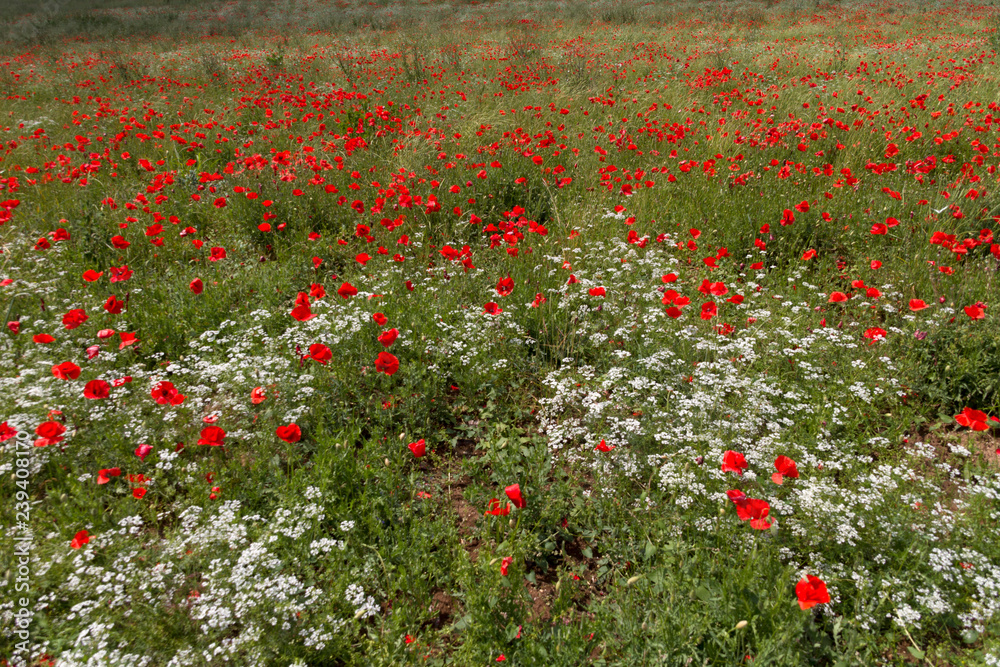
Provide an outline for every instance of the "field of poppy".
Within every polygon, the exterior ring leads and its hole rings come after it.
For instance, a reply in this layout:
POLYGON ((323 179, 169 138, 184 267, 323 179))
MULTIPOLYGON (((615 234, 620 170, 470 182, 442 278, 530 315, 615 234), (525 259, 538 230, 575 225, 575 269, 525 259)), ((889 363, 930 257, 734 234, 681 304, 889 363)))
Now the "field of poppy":
POLYGON ((1000 665, 1000 173, 1000 23, 992 6, 966 2, 585 2, 134 2, 51 0, 0 22, 0 496, 0 663, 23 666, 352 665, 1000 665))

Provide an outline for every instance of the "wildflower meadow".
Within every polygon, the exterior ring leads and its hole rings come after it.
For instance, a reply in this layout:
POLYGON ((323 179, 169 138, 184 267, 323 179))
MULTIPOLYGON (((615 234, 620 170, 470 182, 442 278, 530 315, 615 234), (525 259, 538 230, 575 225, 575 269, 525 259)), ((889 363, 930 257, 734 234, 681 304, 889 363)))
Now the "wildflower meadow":
POLYGON ((6 0, 0 23, 0 665, 15 667, 339 666, 344 665, 735 666, 1000 665, 1000 7, 962 0, 681 0, 617 1, 335 0, 6 0))

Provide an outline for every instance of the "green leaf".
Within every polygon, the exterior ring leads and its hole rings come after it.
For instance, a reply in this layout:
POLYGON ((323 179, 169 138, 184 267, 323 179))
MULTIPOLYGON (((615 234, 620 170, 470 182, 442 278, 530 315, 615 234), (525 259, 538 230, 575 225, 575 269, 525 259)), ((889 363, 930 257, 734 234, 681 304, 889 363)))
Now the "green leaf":
POLYGON ((918 660, 922 660, 925 656, 925 652, 913 646, 909 646, 908 650, 912 656, 918 660))

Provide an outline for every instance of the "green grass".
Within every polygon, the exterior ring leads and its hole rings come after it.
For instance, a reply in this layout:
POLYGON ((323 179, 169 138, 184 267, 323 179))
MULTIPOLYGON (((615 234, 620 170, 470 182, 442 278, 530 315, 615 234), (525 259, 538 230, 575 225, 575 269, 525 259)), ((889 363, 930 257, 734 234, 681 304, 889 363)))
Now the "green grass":
POLYGON ((782 665, 997 665, 1000 488, 995 421, 976 432, 955 422, 964 407, 1000 414, 997 318, 996 82, 992 9, 969 5, 756 3, 328 4, 197 4, 174 2, 14 7, 45 21, 6 17, 16 37, 0 50, 0 88, 9 91, 0 115, 0 308, 10 325, 0 334, 0 425, 1 472, 0 653, 13 665, 782 665), (801 610, 795 587, 809 574, 825 581, 831 601, 801 610), (742 520, 728 490, 769 503, 765 526, 742 520), (18 448, 49 420, 66 427, 61 442, 18 448), (150 391, 169 380, 185 400, 157 404, 150 391), (196 444, 211 423, 227 432, 221 448, 196 444), (778 455, 794 459, 799 475, 773 479, 778 455), (21 607, 33 612, 26 641, 12 631, 21 607), (109 399, 84 398, 87 382, 109 382, 109 399), (728 450, 746 457, 742 473, 721 470, 728 450), (81 307, 90 319, 66 330, 62 314, 81 307), (81 375, 62 381, 50 369, 69 360, 81 375), (518 484, 526 507, 509 507, 505 488, 518 484), (399 359, 391 376, 375 365, 383 351, 399 359), (302 438, 286 443, 275 429, 296 423, 302 438), (312 320, 289 315, 308 294, 312 320), (690 300, 675 319, 669 289, 690 300), (128 304, 119 315, 103 309, 110 295, 128 304), (16 548, 30 535, 31 559, 21 564, 16 548), (377 336, 392 327, 399 337, 386 349, 377 336), (423 439, 427 453, 417 459, 406 445, 423 439), (952 249, 929 240, 954 234, 952 249), (109 282, 127 263, 130 279, 109 282))

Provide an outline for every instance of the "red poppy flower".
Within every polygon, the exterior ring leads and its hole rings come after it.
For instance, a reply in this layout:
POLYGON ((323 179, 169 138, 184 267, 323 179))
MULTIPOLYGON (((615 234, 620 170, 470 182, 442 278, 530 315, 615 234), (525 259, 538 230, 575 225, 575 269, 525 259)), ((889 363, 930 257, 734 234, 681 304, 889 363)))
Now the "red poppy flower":
POLYGON ((306 321, 311 319, 317 315, 312 313, 308 295, 304 292, 299 292, 296 299, 295 306, 290 314, 293 318, 299 321, 306 321))
POLYGON ((6 325, 13 335, 18 335, 20 328, 20 321, 8 321, 6 325))
POLYGON ((503 310, 497 303, 493 302, 489 302, 484 305, 484 314, 495 316, 503 312, 503 310))
POLYGON ((17 431, 8 425, 6 421, 0 424, 0 443, 13 438, 17 436, 17 431))
POLYGON ((124 302, 117 299, 116 295, 111 295, 102 307, 110 314, 120 314, 125 306, 124 302))
POLYGON ((296 424, 293 423, 285 426, 279 426, 276 430, 277 437, 289 443, 293 443, 298 442, 301 438, 301 428, 296 424))
POLYGON ((722 296, 728 293, 728 289, 724 282, 712 282, 707 280, 703 280, 702 287, 698 287, 701 292, 703 287, 705 289, 703 293, 710 294, 714 296, 722 296))
POLYGON ((211 425, 201 430, 200 437, 197 443, 198 445, 220 446, 223 444, 223 440, 226 436, 226 432, 221 428, 217 426, 211 425))
POLYGON ((973 320, 979 320, 985 318, 985 309, 977 305, 963 307, 964 311, 967 315, 967 316, 973 320))
POLYGON ((39 437, 33 444, 37 447, 42 447, 58 443, 64 439, 65 427, 57 421, 47 421, 36 427, 35 432, 39 437))
POLYGON ((343 299, 348 299, 358 293, 358 291, 355 287, 345 281, 338 289, 337 292, 343 299))
POLYGON ((377 338, 382 345, 387 348, 391 346, 396 340, 399 334, 398 330, 395 327, 380 334, 377 338))
POLYGON ((332 352, 329 347, 320 343, 310 345, 309 350, 309 357, 324 365, 332 359, 332 352))
POLYGON ((610 446, 606 444, 606 440, 602 439, 599 444, 595 446, 595 451, 608 452, 614 449, 614 446, 610 446))
POLYGON ((314 283, 310 285, 310 296, 314 299, 318 300, 324 298, 326 294, 323 284, 314 283))
POLYGON ((676 282, 678 278, 677 274, 673 273, 668 273, 670 274, 663 275, 661 279, 664 284, 672 283, 676 282))
POLYGON ((143 498, 147 491, 148 490, 144 488, 141 487, 132 489, 132 494, 134 498, 139 499, 143 498))
POLYGON ((830 294, 829 301, 831 303, 839 303, 847 301, 848 299, 847 295, 841 292, 834 292, 830 294))
POLYGON ((505 488, 505 493, 515 507, 522 509, 526 507, 526 503, 522 496, 519 484, 514 484, 505 488))
POLYGON ((709 320, 717 315, 717 305, 713 302, 710 302, 703 303, 700 316, 702 320, 709 320))
POLYGON ((83 273, 82 277, 84 281, 89 282, 94 282, 98 280, 103 276, 103 272, 97 272, 93 270, 88 270, 83 273))
POLYGON ((157 404, 164 405, 177 405, 182 404, 186 397, 178 392, 174 385, 168 381, 162 381, 155 386, 151 392, 151 396, 157 404))
POLYGON ((770 507, 766 500, 749 498, 739 490, 731 490, 726 493, 736 506, 738 518, 743 521, 749 521, 752 528, 758 530, 766 530, 771 527, 771 523, 767 519, 770 507))
POLYGON ((256 405, 261 403, 265 401, 267 397, 262 387, 258 386, 251 391, 251 400, 252 404, 256 405))
POLYGON ((802 260, 806 261, 816 257, 817 253, 814 249, 810 249, 805 251, 802 256, 802 260))
POLYGON ((44 334, 37 334, 33 336, 33 342, 37 344, 48 344, 54 342, 55 338, 48 334, 42 333, 44 334))
POLYGON ((52 373, 54 377, 64 380, 76 380, 80 375, 81 371, 80 367, 69 361, 67 361, 52 367, 52 373))
POLYGON ((75 329, 87 321, 89 317, 83 309, 73 309, 64 314, 62 320, 65 329, 70 330, 75 329))
POLYGON ((863 337, 870 340, 873 345, 878 339, 885 340, 887 332, 883 329, 877 327, 873 327, 868 329, 864 332, 863 337))
POLYGON ((498 498, 492 498, 489 503, 489 506, 484 515, 499 516, 507 516, 510 512, 510 503, 502 507, 498 498))
MULTIPOLYGON (((987 414, 981 411, 967 407, 959 414, 954 417, 957 423, 962 426, 970 428, 975 431, 984 431, 989 429, 988 419, 991 419, 987 414)), ((997 418, 992 418, 995 422, 997 418)))
POLYGON ((115 466, 114 468, 102 469, 98 471, 97 485, 103 485, 109 483, 111 477, 117 477, 121 475, 121 469, 115 466))
POLYGON ((384 314, 380 312, 375 312, 372 316, 373 321, 380 326, 384 326, 388 322, 388 318, 384 314))
POLYGON ((926 303, 922 300, 918 299, 911 299, 909 302, 909 307, 911 311, 916 312, 924 309, 928 307, 926 303))
POLYGON ((530 307, 537 308, 542 304, 547 302, 547 298, 541 293, 536 293, 535 297, 530 307))
POLYGON ((887 235, 887 226, 882 223, 876 223, 872 225, 870 232, 873 235, 887 235))
POLYGON ((136 334, 127 332, 119 332, 120 339, 119 350, 121 350, 128 346, 132 345, 138 342, 139 339, 137 338, 136 334))
POLYGON ((409 443, 408 447, 415 457, 419 458, 425 455, 426 447, 424 439, 419 439, 418 441, 409 443))
POLYGON ((227 254, 225 248, 221 247, 212 247, 210 256, 209 261, 215 262, 226 258, 227 254))
POLYGON ((129 268, 127 264, 126 264, 121 267, 110 267, 111 276, 109 281, 113 283, 126 281, 130 279, 135 272, 129 268))
POLYGON ((390 376, 396 373, 399 368, 399 360, 393 355, 387 352, 380 352, 375 362, 376 371, 383 373, 390 376))
POLYGON ((202 294, 204 287, 204 282, 199 278, 195 278, 190 282, 189 287, 190 291, 197 295, 202 294))
POLYGON ((108 398, 110 395, 110 385, 106 382, 99 379, 89 381, 85 386, 83 393, 85 398, 93 400, 100 400, 108 398))
POLYGON ((82 530, 76 533, 70 544, 71 548, 75 549, 79 549, 90 541, 88 531, 82 530))
POLYGON ((799 473, 795 461, 783 455, 776 458, 774 465, 777 471, 772 476, 772 480, 775 484, 782 485, 784 477, 799 478, 799 473))
POLYGON ((499 296, 504 297, 509 296, 512 292, 515 285, 513 279, 509 276, 499 281, 495 289, 499 296))
POLYGON ((591 296, 596 297, 602 297, 606 296, 606 288, 598 286, 598 287, 590 288, 588 291, 591 296))
POLYGON ((134 451, 135 455, 142 461, 144 462, 145 457, 155 449, 151 445, 145 444, 140 444, 134 451))
POLYGON ((818 604, 825 604, 830 602, 830 597, 825 582, 819 578, 812 575, 807 575, 807 579, 799 581, 796 586, 796 595, 798 599, 798 604, 802 610, 807 610, 818 604))
POLYGON ((508 576, 508 569, 510 565, 514 562, 512 557, 503 557, 501 563, 501 576, 508 576))
POLYGON ((355 260, 363 266, 365 266, 367 262, 373 258, 366 253, 360 253, 356 255, 355 260))
POLYGON ((111 240, 112 245, 117 249, 124 249, 130 246, 130 242, 120 235, 115 235, 111 240))
POLYGON ((748 465, 743 454, 728 449, 723 456, 721 467, 722 472, 734 472, 741 476, 748 467, 748 465))

